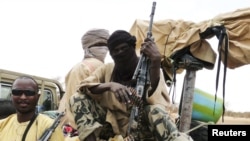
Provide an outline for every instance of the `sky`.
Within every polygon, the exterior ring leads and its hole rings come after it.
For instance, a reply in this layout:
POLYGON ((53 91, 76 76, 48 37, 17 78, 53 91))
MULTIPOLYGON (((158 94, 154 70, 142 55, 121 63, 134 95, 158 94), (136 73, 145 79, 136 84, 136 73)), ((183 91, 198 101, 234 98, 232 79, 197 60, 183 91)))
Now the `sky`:
MULTIPOLYGON (((88 30, 94 28, 107 28, 111 33, 115 30, 120 29, 129 30, 136 19, 140 19, 149 20, 153 0, 0 0, 0 68, 50 78, 60 78, 62 83, 66 74, 74 64, 82 60, 83 56, 83 52, 80 40, 83 34, 88 30)), ((242 8, 250 7, 250 0, 155 0, 156 6, 154 20, 170 19, 175 20, 181 19, 188 21, 198 22, 210 19, 222 13, 229 12, 242 8)), ((246 106, 250 98, 250 88, 248 83, 250 79, 248 72, 250 69, 249 65, 234 69, 235 70, 228 69, 226 85, 226 108, 233 111, 243 112, 250 111, 250 107, 246 106)), ((204 69, 197 71, 196 75, 195 86, 214 95, 215 89, 216 67, 213 71, 204 69)), ((176 96, 180 95, 182 85, 182 81, 185 73, 177 75, 176 96)), ((217 39, 208 40, 216 51, 217 43, 217 39)), ((105 62, 112 62, 110 56, 108 56, 105 62)), ((222 91, 219 86, 218 95, 221 96, 222 91)))

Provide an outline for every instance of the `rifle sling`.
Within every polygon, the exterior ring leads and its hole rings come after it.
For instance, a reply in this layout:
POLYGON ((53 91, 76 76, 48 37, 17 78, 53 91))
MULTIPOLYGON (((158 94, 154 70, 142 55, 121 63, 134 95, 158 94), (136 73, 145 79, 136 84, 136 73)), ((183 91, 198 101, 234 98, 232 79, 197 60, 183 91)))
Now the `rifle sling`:
POLYGON ((36 118, 38 114, 37 112, 36 112, 31 119, 27 127, 26 128, 24 133, 22 137, 22 141, 25 141, 26 136, 31 126, 36 118))

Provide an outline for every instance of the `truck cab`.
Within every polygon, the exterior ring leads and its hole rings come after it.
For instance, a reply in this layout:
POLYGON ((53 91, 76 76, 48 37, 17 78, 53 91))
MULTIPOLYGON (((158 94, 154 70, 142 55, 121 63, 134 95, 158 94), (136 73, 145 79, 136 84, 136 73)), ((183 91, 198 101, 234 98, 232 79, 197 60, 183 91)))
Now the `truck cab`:
POLYGON ((64 93, 63 87, 61 85, 57 80, 51 79, 46 78, 32 75, 18 72, 2 69, 0 69, 0 100, 3 101, 10 101, 11 99, 11 89, 13 81, 19 76, 23 75, 27 75, 33 77, 37 82, 39 86, 39 91, 40 97, 37 105, 38 109, 39 112, 44 111, 50 111, 57 110, 59 106, 60 99, 61 99, 64 93))

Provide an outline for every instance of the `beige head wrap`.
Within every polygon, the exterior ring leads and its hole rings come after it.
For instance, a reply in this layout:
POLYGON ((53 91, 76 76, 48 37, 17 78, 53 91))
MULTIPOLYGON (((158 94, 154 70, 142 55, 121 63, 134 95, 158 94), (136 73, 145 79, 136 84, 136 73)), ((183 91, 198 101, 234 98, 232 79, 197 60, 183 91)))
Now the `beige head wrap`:
POLYGON ((104 60, 108 51, 107 45, 107 41, 109 37, 109 31, 105 29, 94 29, 87 31, 83 36, 81 40, 82 42, 82 46, 84 50, 84 58, 96 58, 103 62, 104 62, 104 60))

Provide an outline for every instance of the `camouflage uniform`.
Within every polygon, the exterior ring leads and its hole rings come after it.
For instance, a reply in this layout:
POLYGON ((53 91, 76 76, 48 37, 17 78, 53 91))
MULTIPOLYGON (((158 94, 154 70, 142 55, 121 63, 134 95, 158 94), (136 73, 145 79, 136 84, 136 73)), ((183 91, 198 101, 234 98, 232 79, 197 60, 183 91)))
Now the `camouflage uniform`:
MULTIPOLYGON (((128 140, 131 136, 127 135, 127 131, 129 122, 129 117, 131 112, 132 106, 131 104, 126 104, 119 102, 113 93, 109 91, 105 91, 104 93, 100 94, 93 94, 87 89, 101 83, 105 83, 113 80, 110 80, 114 66, 114 63, 107 63, 96 70, 94 74, 91 75, 87 78, 82 81, 79 88, 78 93, 74 94, 70 99, 70 105, 71 111, 77 124, 77 129, 79 133, 79 139, 84 140, 89 134, 93 133, 100 139, 108 140, 108 139, 118 135, 122 136, 123 140, 128 140)), ((136 128, 132 128, 131 132, 132 137, 136 137, 136 140, 161 141, 175 141, 181 137, 181 141, 185 141, 189 140, 180 133, 177 128, 174 121, 172 121, 167 111, 170 104, 169 98, 164 79, 162 71, 159 82, 159 83, 156 89, 153 94, 149 97, 145 96, 145 102, 140 110, 140 118, 135 120, 141 120, 138 123, 139 130, 136 128)))
MULTIPOLYGON (((99 137, 99 139, 106 140, 115 136, 115 135, 110 124, 106 121, 105 116, 106 118, 106 112, 97 102, 87 95, 83 94, 76 94, 71 97, 70 101, 72 112, 75 118, 75 120, 78 126, 78 130, 84 131, 79 133, 79 138, 82 139, 86 138, 93 130, 87 130, 90 129, 99 129, 94 131, 95 135, 99 137)), ((147 105, 143 107, 145 109, 143 113, 140 125, 141 125, 139 132, 137 129, 132 129, 131 135, 132 137, 127 136, 127 139, 136 137, 135 140, 160 141, 164 140, 167 141, 172 141, 181 135, 180 134, 175 124, 169 116, 167 112, 161 106, 157 105, 147 105)), ((126 137, 123 139, 126 140, 126 137)))

